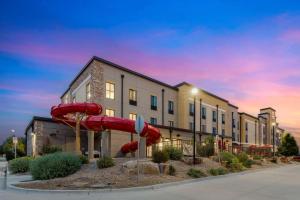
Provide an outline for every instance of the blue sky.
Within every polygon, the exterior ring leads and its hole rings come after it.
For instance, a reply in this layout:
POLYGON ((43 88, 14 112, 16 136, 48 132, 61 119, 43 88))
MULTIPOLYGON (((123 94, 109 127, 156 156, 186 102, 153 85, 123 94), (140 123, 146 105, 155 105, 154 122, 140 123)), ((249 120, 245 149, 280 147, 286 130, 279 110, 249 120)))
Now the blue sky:
POLYGON ((94 54, 171 84, 175 84, 181 81, 188 81, 228 99, 239 106, 242 111, 256 114, 261 107, 272 106, 278 111, 279 121, 283 126, 296 133, 300 131, 300 108, 297 104, 300 91, 300 68, 299 64, 300 42, 300 1, 272 1, 125 1, 57 1, 11 1, 1 2, 0 11, 0 97, 1 101, 0 114, 0 140, 8 134, 10 129, 16 129, 17 135, 23 135, 25 127, 33 115, 49 116, 49 110, 52 105, 59 103, 59 98, 75 75, 94 54))

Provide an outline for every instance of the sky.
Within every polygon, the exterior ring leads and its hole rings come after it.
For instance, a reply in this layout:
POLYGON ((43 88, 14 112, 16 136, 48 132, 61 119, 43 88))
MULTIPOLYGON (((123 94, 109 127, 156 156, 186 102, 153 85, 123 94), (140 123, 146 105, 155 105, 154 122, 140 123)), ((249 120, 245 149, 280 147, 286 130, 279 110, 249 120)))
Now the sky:
POLYGON ((170 84, 176 84, 183 81, 187 81, 226 99, 239 107, 239 111, 257 115, 260 108, 269 107, 276 109, 279 124, 300 138, 300 1, 261 0, 243 1, 218 1, 214 0, 208 1, 105 1, 29 1, 1 1, 0 8, 0 141, 11 133, 10 129, 15 129, 17 135, 24 135, 25 128, 33 116, 49 116, 50 107, 59 103, 61 94, 67 89, 69 83, 92 56, 98 56, 170 84))

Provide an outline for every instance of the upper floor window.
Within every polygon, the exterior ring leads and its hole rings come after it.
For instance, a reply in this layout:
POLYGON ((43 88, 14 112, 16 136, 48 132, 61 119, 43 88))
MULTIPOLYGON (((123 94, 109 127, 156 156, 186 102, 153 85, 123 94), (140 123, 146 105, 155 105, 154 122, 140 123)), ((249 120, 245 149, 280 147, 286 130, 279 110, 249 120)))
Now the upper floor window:
POLYGON ((225 136, 225 129, 222 129, 222 136, 225 136))
POLYGON ((131 113, 129 115, 129 119, 132 120, 136 120, 137 118, 137 114, 131 113))
POLYGON ((151 95, 151 110, 157 110, 157 96, 155 96, 151 95))
POLYGON ((226 114, 222 113, 222 124, 225 124, 225 115, 226 114))
POLYGON ((235 128, 236 127, 235 123, 236 125, 235 120, 233 117, 232 122, 232 127, 235 128))
POLYGON ((207 133, 205 132, 207 132, 206 127, 206 125, 201 125, 201 132, 207 133))
POLYGON ((156 125, 157 123, 157 118, 151 117, 150 119, 150 123, 156 125))
POLYGON ((248 132, 245 136, 245 142, 248 143, 248 132))
POLYGON ((91 97, 91 85, 89 82, 86 86, 86 101, 90 101, 91 97))
POLYGON ((232 141, 236 141, 235 134, 235 132, 232 132, 232 141))
POLYGON ((245 122, 245 130, 248 131, 248 124, 249 123, 245 122))
POLYGON ((174 127, 174 121, 169 121, 169 125, 170 127, 174 127))
POLYGON ((201 111, 202 119, 206 119, 206 107, 202 107, 201 111))
POLYGON ((105 111, 105 115, 110 117, 114 117, 115 115, 115 111, 112 109, 106 109, 105 111))
POLYGON ((136 106, 137 104, 137 91, 132 89, 129 89, 129 104, 132 105, 136 106))
POLYGON ((168 113, 170 114, 174 114, 174 102, 172 101, 168 101, 168 113))
POLYGON ((189 103, 189 115, 192 116, 194 115, 194 104, 193 103, 189 103))
POLYGON ((72 103, 76 103, 76 97, 75 94, 72 98, 72 103))
POLYGON ((238 122, 237 120, 237 128, 239 131, 240 124, 239 120, 238 122))
POLYGON ((213 127, 212 131, 213 135, 217 135, 217 131, 216 127, 213 127))
POLYGON ((194 124, 195 123, 191 122, 189 124, 189 129, 193 131, 194 129, 194 124))
POLYGON ((212 118, 213 122, 216 122, 217 118, 217 112, 216 111, 212 111, 212 118))
POLYGON ((115 97, 115 84, 108 82, 106 82, 106 98, 110 99, 114 99, 115 97))

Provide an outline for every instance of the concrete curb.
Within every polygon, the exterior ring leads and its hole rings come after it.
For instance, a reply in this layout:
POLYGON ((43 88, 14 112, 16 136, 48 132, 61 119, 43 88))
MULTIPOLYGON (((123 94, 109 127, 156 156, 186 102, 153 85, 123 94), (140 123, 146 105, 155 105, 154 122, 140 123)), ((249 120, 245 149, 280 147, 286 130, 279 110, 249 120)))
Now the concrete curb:
POLYGON ((153 190, 179 185, 188 184, 198 182, 207 181, 217 179, 234 176, 241 175, 243 175, 251 173, 255 173, 263 171, 274 168, 293 167, 297 166, 297 164, 289 164, 291 165, 283 166, 278 166, 270 168, 266 168, 251 170, 236 173, 232 173, 224 175, 215 176, 211 176, 200 178, 186 180, 174 182, 158 184, 148 186, 144 186, 127 188, 111 188, 99 189, 67 190, 59 190, 39 189, 23 188, 15 186, 15 184, 21 183, 23 181, 12 182, 8 184, 7 188, 15 191, 24 192, 48 193, 87 193, 85 194, 94 193, 100 193, 117 192, 138 191, 149 190, 153 190))

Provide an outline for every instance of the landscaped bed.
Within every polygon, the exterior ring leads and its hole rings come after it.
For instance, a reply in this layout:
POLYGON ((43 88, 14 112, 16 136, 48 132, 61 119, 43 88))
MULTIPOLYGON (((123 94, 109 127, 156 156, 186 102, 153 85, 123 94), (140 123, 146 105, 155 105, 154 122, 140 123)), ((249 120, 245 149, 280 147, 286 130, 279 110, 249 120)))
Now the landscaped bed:
MULTIPOLYGON (((208 172, 217 170, 210 170, 213 169, 217 169, 222 167, 220 163, 211 158, 202 158, 202 163, 194 166, 186 164, 182 161, 168 161, 167 164, 170 164, 175 167, 176 171, 175 176, 168 175, 167 173, 161 174, 141 174, 140 177, 139 183, 137 183, 137 177, 136 173, 129 173, 124 170, 123 164, 134 159, 126 158, 114 158, 115 166, 108 168, 101 169, 97 168, 96 162, 92 162, 89 164, 83 165, 80 170, 73 174, 63 178, 57 178, 49 180, 28 182, 26 183, 20 183, 15 186, 26 188, 45 189, 76 190, 77 189, 90 189, 113 188, 122 188, 142 186, 153 185, 163 183, 173 182, 191 179, 193 178, 187 174, 191 168, 199 170, 205 174, 200 176, 213 176, 208 172)), ((244 168, 244 170, 249 170, 272 167, 276 166, 285 165, 284 163, 274 163, 265 159, 261 162, 261 165, 254 164, 251 168, 244 168)))

